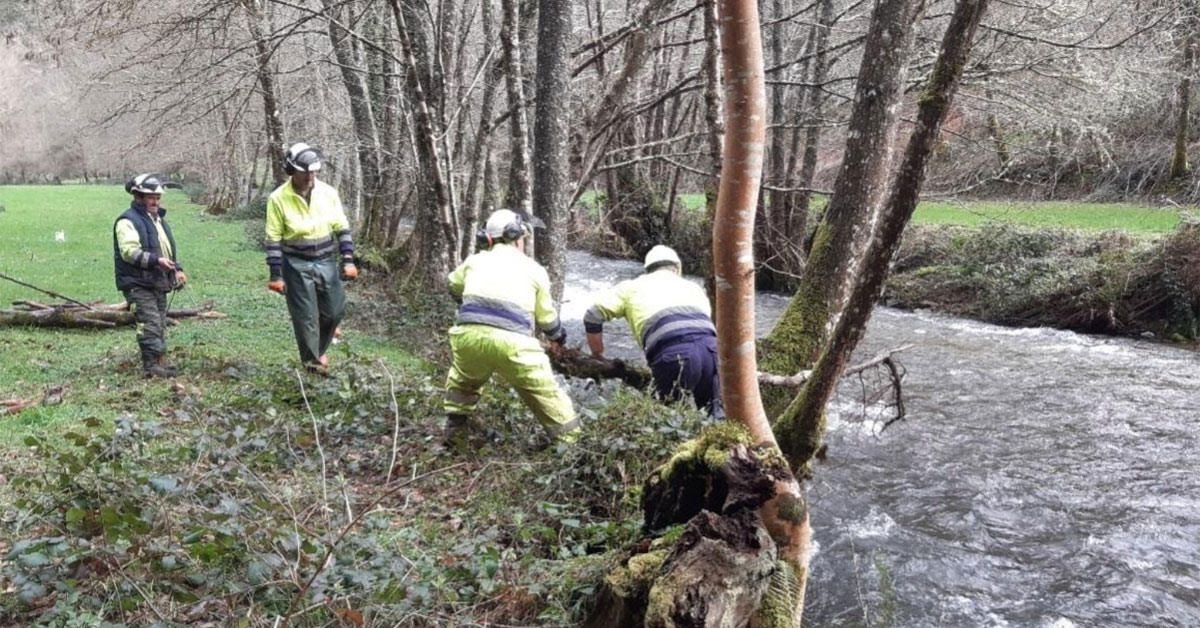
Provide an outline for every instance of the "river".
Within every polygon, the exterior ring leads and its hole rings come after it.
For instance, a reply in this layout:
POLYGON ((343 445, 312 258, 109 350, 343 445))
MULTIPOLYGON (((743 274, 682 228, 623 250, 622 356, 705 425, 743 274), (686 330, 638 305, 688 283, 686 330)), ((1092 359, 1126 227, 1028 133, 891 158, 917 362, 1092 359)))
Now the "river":
MULTIPOLYGON (((858 383, 845 381, 829 412, 828 455, 808 485, 816 546, 808 592, 807 625, 936 626, 1200 626, 1200 444, 1195 427, 1200 408, 1200 355, 1190 351, 1131 339, 1088 336, 1041 328, 1005 328, 932 314, 878 308, 854 362, 906 343, 914 346, 898 355, 906 370, 904 385, 907 420, 881 431, 877 413, 863 412, 858 383)), ((562 311, 574 344, 583 338, 581 316, 594 292, 638 273, 640 265, 572 252, 562 311)), ((638 354, 623 322, 605 326, 610 355, 636 359, 638 354)), ((788 301, 783 296, 762 293, 756 303, 760 334, 767 332, 788 301)))

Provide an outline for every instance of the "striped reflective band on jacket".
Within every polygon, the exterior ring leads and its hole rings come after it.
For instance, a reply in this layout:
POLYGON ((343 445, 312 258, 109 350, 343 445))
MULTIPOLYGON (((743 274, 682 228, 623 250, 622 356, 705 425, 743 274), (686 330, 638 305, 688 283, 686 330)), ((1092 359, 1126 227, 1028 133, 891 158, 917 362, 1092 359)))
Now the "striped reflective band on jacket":
MULTIPOLYGON (((466 295, 459 309, 456 320, 456 324, 475 324, 486 325, 531 336, 534 329, 534 322, 531 314, 518 306, 509 302, 472 295, 466 295)), ((556 320, 555 327, 559 326, 556 320)))
POLYGON ((657 354, 673 343, 698 335, 707 336, 716 336, 716 330, 707 313, 689 306, 667 308, 653 315, 645 324, 642 343, 648 360, 653 361, 657 354))
POLYGON ((336 248, 335 240, 328 236, 313 238, 300 238, 292 240, 287 240, 280 242, 280 249, 283 254, 296 256, 308 259, 319 259, 330 255, 336 248))

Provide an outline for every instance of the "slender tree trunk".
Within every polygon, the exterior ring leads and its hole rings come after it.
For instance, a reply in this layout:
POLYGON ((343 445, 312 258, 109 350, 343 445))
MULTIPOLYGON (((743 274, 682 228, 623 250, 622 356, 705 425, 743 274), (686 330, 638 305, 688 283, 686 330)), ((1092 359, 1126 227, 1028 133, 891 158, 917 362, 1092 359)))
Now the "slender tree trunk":
MULTIPOLYGON (((872 14, 857 85, 855 102, 849 122, 843 162, 835 181, 833 196, 817 229, 799 288, 773 331, 763 342, 762 351, 765 372, 794 373, 810 365, 829 336, 844 304, 854 264, 865 245, 865 238, 886 187, 886 175, 891 156, 894 126, 904 75, 912 28, 923 8, 922 0, 878 0, 872 14)), ((779 392, 768 401, 773 413, 779 413, 789 399, 779 392)))
POLYGON ((447 274, 459 260, 459 229, 448 178, 449 174, 444 171, 439 138, 441 134, 436 115, 441 107, 430 98, 440 93, 436 73, 429 67, 432 62, 428 50, 429 37, 417 8, 411 4, 412 0, 390 0, 406 64, 409 71, 409 87, 414 119, 413 132, 421 175, 422 205, 417 215, 416 230, 420 237, 419 265, 424 283, 436 289, 444 286, 447 274))
POLYGON ((1187 151, 1190 137, 1190 109, 1192 86, 1192 80, 1194 73, 1197 42, 1194 20, 1188 20, 1188 31, 1183 48, 1181 73, 1177 86, 1177 110, 1173 156, 1170 168, 1170 178, 1174 179, 1184 177, 1190 170, 1187 151))
POLYGON ((366 77, 367 67, 364 59, 360 57, 350 32, 345 28, 344 11, 334 0, 321 0, 327 19, 329 36, 349 102, 361 182, 361 206, 359 230, 365 240, 377 244, 384 244, 387 238, 381 227, 382 200, 379 194, 380 174, 380 142, 372 100, 366 77))
POLYGON ((830 64, 828 50, 829 36, 835 23, 833 0, 821 0, 820 17, 813 34, 815 55, 811 66, 810 79, 812 86, 807 89, 807 114, 802 118, 805 122, 803 150, 797 184, 804 189, 798 193, 797 202, 786 228, 789 238, 798 248, 791 253, 796 256, 793 268, 798 272, 803 272, 805 259, 810 250, 805 244, 808 230, 807 224, 812 208, 812 189, 814 185, 820 148, 823 137, 826 95, 823 86, 828 76, 830 64))
MULTIPOLYGON (((753 255, 754 218, 763 167, 766 114, 762 50, 757 6, 754 0, 718 0, 718 8, 725 94, 726 143, 724 147, 715 223, 719 236, 713 249, 720 377, 722 384, 722 396, 729 419, 743 423, 755 441, 773 449, 777 447, 759 392, 755 351, 755 289, 753 255)), ((807 502, 794 477, 776 479, 775 496, 761 507, 760 514, 764 525, 777 545, 780 564, 771 584, 770 599, 787 598, 786 608, 773 608, 760 625, 787 625, 779 621, 785 617, 795 626, 800 626, 809 554, 810 529, 807 502)))
POLYGON ((533 213, 533 194, 529 155, 529 137, 528 118, 523 85, 524 72, 521 54, 519 0, 502 0, 503 14, 501 32, 504 71, 510 114, 510 160, 509 181, 505 205, 529 215, 533 213))
POLYGON ((560 302, 563 294, 567 250, 569 158, 568 146, 570 118, 569 89, 569 40, 571 32, 571 14, 574 4, 571 0, 538 0, 538 32, 535 88, 537 113, 534 128, 533 205, 547 227, 539 241, 536 252, 538 261, 547 269, 551 280, 553 297, 560 302))
MULTIPOLYGON (((459 218, 462 229, 462 241, 460 245, 460 255, 464 258, 472 253, 474 248, 474 235, 478 227, 481 215, 485 209, 494 209, 494 199, 490 197, 491 190, 487 180, 487 174, 492 155, 492 127, 490 113, 493 109, 504 63, 495 61, 485 72, 483 89, 480 98, 480 109, 482 113, 471 151, 471 166, 459 218)), ((483 0, 480 26, 485 40, 491 40, 495 30, 494 4, 492 0, 483 0)), ((502 0, 502 4, 507 4, 515 0, 502 0)))
MULTIPOLYGON (((706 252, 714 250, 713 234, 717 209, 717 186, 721 176, 723 146, 725 131, 722 115, 723 109, 720 58, 722 32, 718 27, 718 0, 702 0, 704 15, 704 35, 706 47, 703 59, 704 89, 704 115, 709 165, 715 176, 704 182, 706 227, 704 244, 706 252)), ((695 272, 703 272, 707 291, 711 299, 716 300, 715 271, 715 262, 709 261, 695 272)))
POLYGON ((276 184, 282 183, 286 177, 282 167, 282 155, 284 148, 284 125, 280 114, 275 81, 275 74, 271 61, 272 44, 266 40, 263 29, 263 24, 266 20, 261 4, 261 0, 242 0, 242 6, 247 10, 247 25, 254 41, 257 79, 263 102, 263 108, 272 175, 276 184))
POLYGON ((823 413, 850 355, 862 337, 874 306, 881 293, 891 260, 898 246, 903 231, 916 207, 927 166, 941 127, 959 84, 979 22, 986 8, 987 0, 958 0, 931 76, 920 97, 916 125, 907 145, 903 159, 891 186, 875 234, 865 252, 846 308, 804 387, 777 423, 777 429, 784 452, 794 470, 806 467, 818 449, 823 436, 823 413))

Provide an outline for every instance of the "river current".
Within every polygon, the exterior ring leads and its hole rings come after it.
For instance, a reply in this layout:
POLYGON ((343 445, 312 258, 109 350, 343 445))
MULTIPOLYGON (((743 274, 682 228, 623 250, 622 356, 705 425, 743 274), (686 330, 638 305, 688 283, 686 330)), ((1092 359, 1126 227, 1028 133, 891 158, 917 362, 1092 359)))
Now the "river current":
MULTIPOLYGON (((807 625, 936 626, 1200 626, 1200 436, 1200 353, 1142 341, 1090 336, 1041 328, 1005 328, 932 314, 878 308, 852 364, 894 347, 913 345, 896 356, 903 365, 906 420, 881 431, 879 412, 864 408, 860 383, 848 377, 830 408, 827 457, 808 484, 816 546, 808 592, 807 625)), ((572 252, 562 312, 574 345, 583 339, 581 318, 595 292, 640 272, 639 264, 572 252)), ((767 333, 788 301, 783 295, 761 294, 756 301, 759 334, 767 333)), ((640 358, 623 322, 605 326, 610 356, 640 358)))

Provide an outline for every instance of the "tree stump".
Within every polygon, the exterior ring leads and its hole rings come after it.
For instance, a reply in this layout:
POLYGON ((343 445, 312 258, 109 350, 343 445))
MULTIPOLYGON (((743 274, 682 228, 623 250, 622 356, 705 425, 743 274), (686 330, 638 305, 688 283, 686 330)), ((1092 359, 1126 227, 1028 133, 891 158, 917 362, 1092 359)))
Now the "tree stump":
POLYGON ((644 529, 661 535, 636 549, 629 558, 607 576, 595 600, 594 610, 584 623, 587 628, 641 626, 660 628, 746 626, 754 619, 778 569, 776 546, 759 517, 758 508, 774 496, 773 467, 780 462, 751 447, 749 435, 739 425, 724 423, 706 429, 698 438, 686 444, 647 480, 643 495, 644 529))

